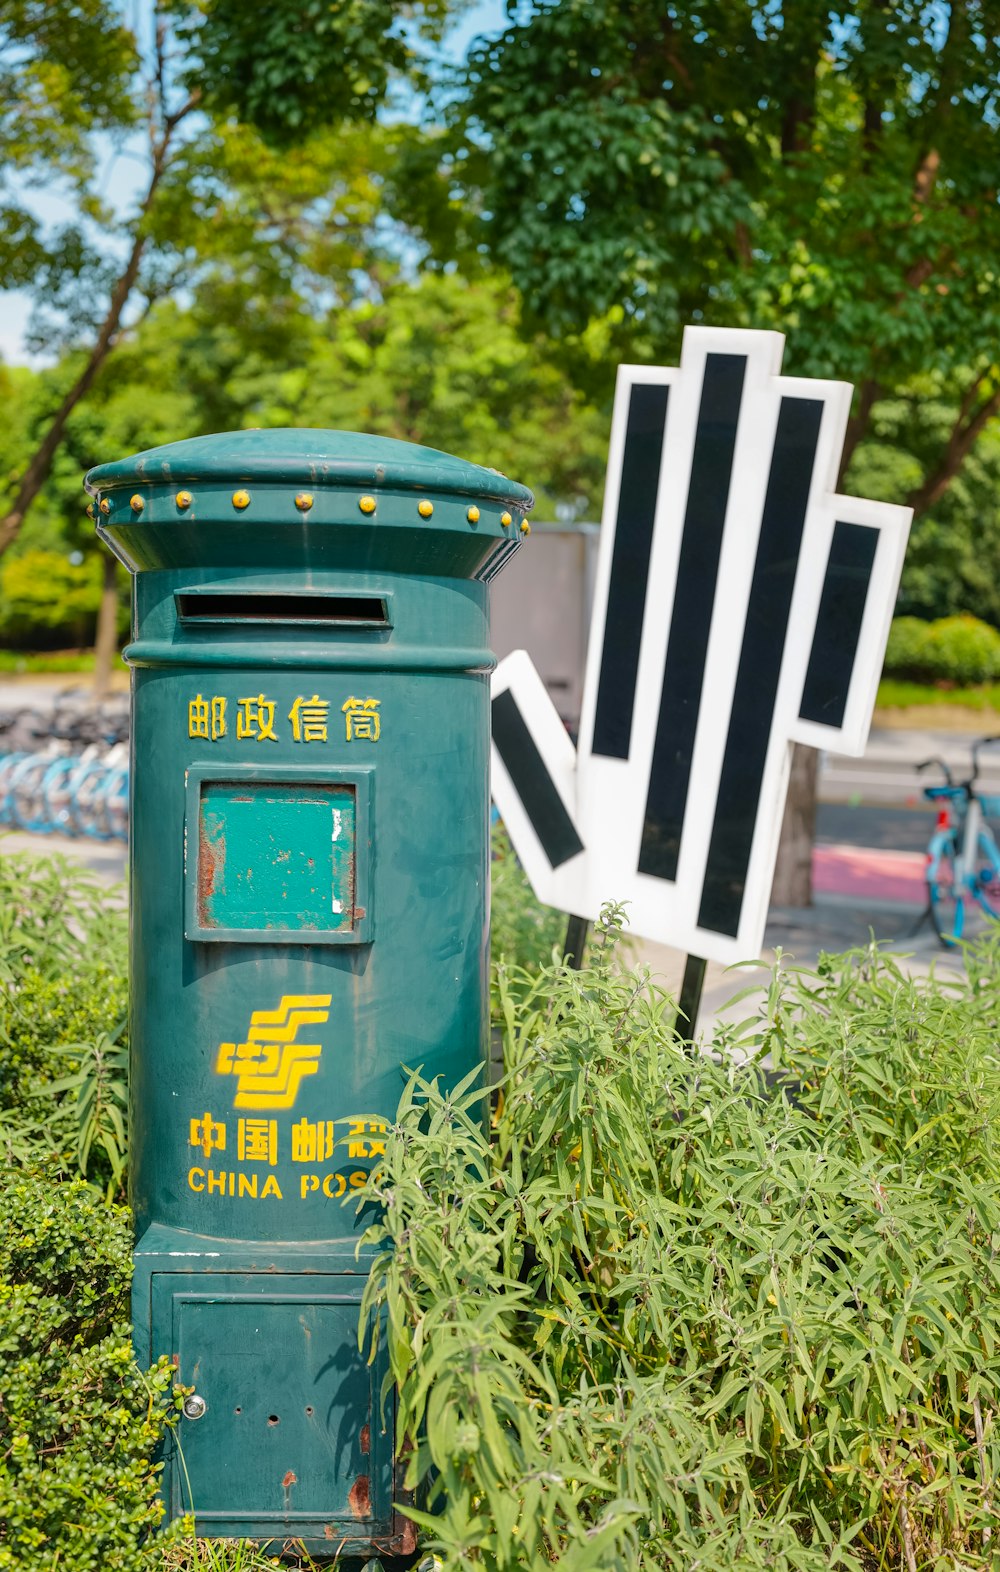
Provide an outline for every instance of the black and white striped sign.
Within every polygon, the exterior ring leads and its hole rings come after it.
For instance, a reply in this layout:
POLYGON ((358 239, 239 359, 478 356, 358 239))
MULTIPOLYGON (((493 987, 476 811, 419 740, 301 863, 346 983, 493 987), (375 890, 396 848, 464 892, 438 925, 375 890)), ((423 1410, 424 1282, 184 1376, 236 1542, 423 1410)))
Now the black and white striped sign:
POLYGON ((835 495, 851 392, 849 384, 781 377, 782 334, 689 327, 684 336, 680 368, 619 368, 578 750, 573 747, 528 656, 519 650, 499 665, 493 683, 493 791, 496 802, 539 899, 592 920, 607 899, 626 900, 631 931, 724 963, 757 954, 761 948, 794 740, 850 755, 864 752, 911 518, 908 508, 835 495))

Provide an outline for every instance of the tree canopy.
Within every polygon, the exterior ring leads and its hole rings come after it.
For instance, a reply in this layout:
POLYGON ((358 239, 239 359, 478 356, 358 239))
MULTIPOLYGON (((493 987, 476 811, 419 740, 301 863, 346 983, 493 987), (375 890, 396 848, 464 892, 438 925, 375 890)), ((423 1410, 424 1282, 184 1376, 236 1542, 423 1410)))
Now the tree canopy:
POLYGON ((965 608, 998 621, 1000 338, 998 148, 1000 37, 992 0, 856 0, 839 8, 806 0, 517 0, 503 26, 447 65, 439 44, 464 1, 275 0, 263 10, 230 0, 160 0, 141 11, 147 32, 131 33, 113 0, 0 0, 0 254, 5 282, 33 291, 33 343, 58 359, 28 380, 10 371, 0 399, 12 412, 0 442, 7 515, 0 527, 0 551, 33 512, 25 546, 49 543, 62 528, 78 469, 111 450, 235 424, 342 423, 426 441, 517 471, 566 516, 597 513, 616 359, 673 360, 686 321, 780 328, 787 336, 786 370, 845 378, 857 384, 844 471, 846 487, 914 503, 918 515, 904 581, 904 608, 928 616, 965 608), (113 146, 140 160, 144 171, 130 211, 109 204, 101 175, 113 146), (76 216, 47 230, 33 208, 32 185, 60 189, 76 216))
POLYGON ((438 176, 493 260, 508 269, 536 318, 557 334, 579 331, 595 314, 621 317, 621 345, 642 358, 676 352, 687 320, 779 328, 789 335, 788 370, 851 380, 859 387, 849 446, 866 434, 875 400, 927 372, 943 373, 956 397, 956 419, 913 495, 918 507, 935 502, 1000 404, 1000 219, 997 128, 1000 105, 1000 19, 991 1, 861 0, 834 9, 824 0, 673 0, 532 0, 504 32, 472 49, 442 140, 438 176))
MULTIPOLYGON (((0 81, 8 111, 0 114, 0 261, 7 262, 5 280, 32 293, 31 347, 66 351, 66 382, 48 412, 0 523, 0 553, 15 539, 66 435, 67 421, 114 347, 156 301, 214 278, 243 292, 246 307, 278 316, 308 304, 330 306, 355 296, 375 259, 374 231, 383 215, 379 198, 382 128, 369 125, 396 72, 407 70, 413 51, 401 37, 383 38, 385 24, 405 8, 391 0, 328 6, 279 0, 264 13, 223 0, 155 0, 138 12, 144 26, 135 32, 124 26, 111 0, 0 0, 0 81), (104 195, 100 133, 143 168, 138 190, 128 212, 119 212, 104 195), (31 199, 32 188, 44 184, 72 203, 72 219, 45 232, 31 199), (238 113, 259 118, 259 130, 238 113)), ((430 0, 427 25, 432 28, 436 0, 430 0)))

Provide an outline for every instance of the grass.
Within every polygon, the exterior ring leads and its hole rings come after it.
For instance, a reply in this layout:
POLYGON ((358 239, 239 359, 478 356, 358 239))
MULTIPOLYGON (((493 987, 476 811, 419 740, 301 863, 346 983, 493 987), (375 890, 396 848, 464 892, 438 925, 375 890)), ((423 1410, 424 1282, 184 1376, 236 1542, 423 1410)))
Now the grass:
POLYGON ((884 677, 879 685, 876 703, 877 709, 936 708, 942 707, 971 710, 977 712, 1000 712, 1000 684, 985 684, 968 687, 946 687, 884 677))
POLYGON ((94 651, 70 650, 35 652, 0 650, 0 671, 18 674, 56 674, 94 671, 94 651))
POLYGON ((281 1553, 273 1552, 247 1540, 233 1539, 208 1540, 193 1537, 173 1540, 164 1546, 163 1559, 164 1572, 274 1572, 277 1567, 286 1572, 332 1572, 332 1563, 328 1560, 318 1563, 293 1539, 281 1541, 281 1553))
POLYGON ((192 1540, 188 1542, 177 1542, 164 1549, 164 1572, 274 1572, 275 1567, 288 1566, 280 1557, 269 1555, 247 1541, 239 1540, 192 1540))

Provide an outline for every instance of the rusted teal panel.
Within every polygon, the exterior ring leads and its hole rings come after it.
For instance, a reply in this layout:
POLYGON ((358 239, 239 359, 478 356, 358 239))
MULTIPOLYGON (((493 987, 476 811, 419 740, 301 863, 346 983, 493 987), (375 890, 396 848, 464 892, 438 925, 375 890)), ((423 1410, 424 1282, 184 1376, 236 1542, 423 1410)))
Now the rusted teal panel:
POLYGON ((307 930, 343 932, 354 925, 356 792, 353 785, 328 783, 275 783, 204 780, 200 782, 196 848, 188 856, 187 878, 194 881, 200 929, 269 930, 286 937, 307 930))

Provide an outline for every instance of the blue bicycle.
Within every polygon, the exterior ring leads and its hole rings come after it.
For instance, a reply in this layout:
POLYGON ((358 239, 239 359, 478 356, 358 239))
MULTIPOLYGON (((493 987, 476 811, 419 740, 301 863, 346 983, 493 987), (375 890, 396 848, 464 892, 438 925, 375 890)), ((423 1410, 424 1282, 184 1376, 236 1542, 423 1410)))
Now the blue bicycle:
POLYGON ((972 774, 964 781, 955 781, 947 763, 939 758, 927 759, 917 766, 918 772, 936 765, 944 774, 946 785, 924 787, 924 796, 939 807, 937 821, 928 849, 926 875, 930 916, 941 943, 949 949, 983 934, 994 920, 1000 919, 1000 847, 985 818, 1000 817, 1000 797, 984 795, 974 789, 979 772, 979 749, 1000 742, 1000 736, 981 738, 972 745, 972 774))

